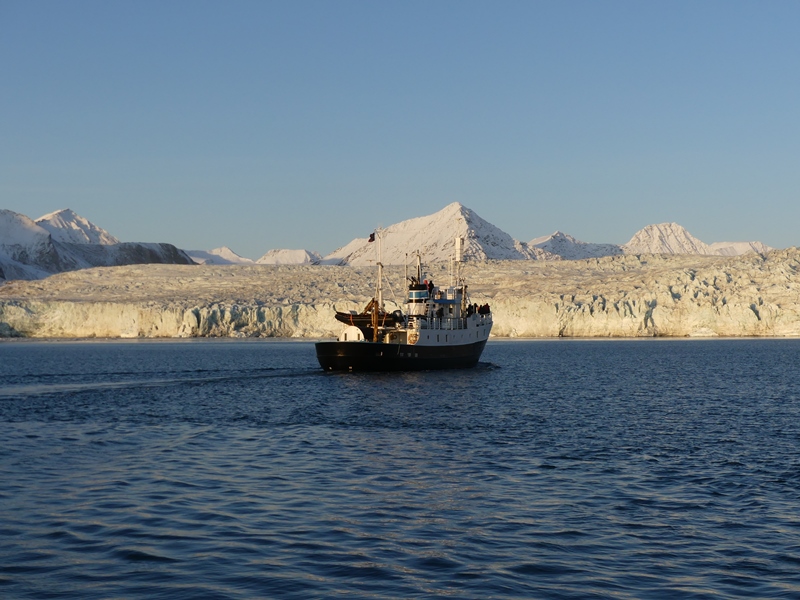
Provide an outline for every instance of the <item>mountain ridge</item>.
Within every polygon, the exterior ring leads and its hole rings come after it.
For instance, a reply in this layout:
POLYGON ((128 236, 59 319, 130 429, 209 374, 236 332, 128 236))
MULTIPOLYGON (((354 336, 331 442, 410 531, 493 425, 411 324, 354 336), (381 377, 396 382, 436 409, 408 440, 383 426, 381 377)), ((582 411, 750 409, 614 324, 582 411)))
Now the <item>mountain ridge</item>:
POLYGON ((322 258, 318 253, 302 249, 274 249, 269 251, 255 261, 256 264, 267 265, 288 265, 319 264, 322 258))
POLYGON ((242 257, 227 246, 224 246, 207 251, 197 250, 190 250, 185 252, 198 264, 219 265, 244 264, 254 264, 253 260, 248 258, 242 257))
POLYGON ((66 208, 48 214, 36 219, 35 223, 49 232, 54 241, 69 243, 112 245, 120 243, 118 239, 105 230, 99 227, 70 209, 66 208))
POLYGON ((635 234, 628 243, 621 246, 625 254, 692 254, 726 256, 732 256, 744 254, 750 252, 763 253, 773 249, 760 242, 720 242, 708 244, 691 235, 686 229, 677 223, 672 222, 645 226, 635 234))
POLYGON ((194 264, 187 254, 173 245, 165 243, 109 242, 116 239, 105 231, 67 209, 46 215, 36 222, 24 215, 0 208, 0 280, 21 279, 41 279, 57 273, 101 266, 116 266, 149 263, 194 264))
POLYGON ((556 231, 552 235, 539 237, 528 242, 528 247, 536 247, 567 260, 574 260, 624 254, 621 246, 610 244, 599 244, 582 242, 571 236, 560 231, 556 231))
POLYGON ((717 242, 708 244, 691 235, 686 229, 676 223, 664 223, 646 226, 635 233, 627 243, 621 245, 583 242, 561 231, 524 242, 515 239, 458 202, 452 202, 435 213, 402 221, 376 231, 379 241, 375 243, 366 238, 356 238, 325 256, 306 250, 272 249, 256 260, 242 257, 226 246, 207 251, 183 251, 169 244, 122 243, 111 234, 68 208, 44 215, 35 221, 24 215, 0 208, 0 279, 38 279, 58 272, 97 266, 146 262, 173 262, 224 265, 279 264, 313 264, 362 266, 375 264, 380 245, 384 264, 406 264, 411 256, 419 250, 426 263, 447 262, 453 257, 456 237, 463 240, 462 254, 463 260, 578 260, 628 254, 689 254, 734 256, 750 252, 763 253, 773 249, 760 242, 717 242))
MULTIPOLYGON (((555 259, 555 256, 540 248, 533 248, 515 239, 458 202, 453 202, 434 214, 410 219, 391 225, 377 232, 382 242, 382 263, 387 264, 406 264, 409 255, 419 251, 427 262, 446 262, 453 256, 456 237, 463 239, 462 256, 464 260, 502 260, 555 259)), ((356 238, 346 245, 323 257, 321 264, 332 264, 358 266, 372 264, 377 260, 375 245, 366 238, 356 238)))
MULTIPOLYGON (((773 249, 760 242, 725 242, 707 244, 694 237, 683 227, 675 223, 649 225, 636 232, 629 242, 621 245, 583 242, 560 231, 525 242, 518 241, 459 203, 454 202, 432 215, 412 218, 390 226, 379 232, 384 241, 382 260, 383 264, 405 264, 407 256, 419 250, 427 262, 447 262, 452 256, 456 237, 463 238, 463 260, 579 260, 627 254, 693 254, 733 256, 750 252, 762 253, 773 249)), ((356 266, 375 264, 378 253, 367 238, 357 238, 323 258, 321 263, 356 266)))

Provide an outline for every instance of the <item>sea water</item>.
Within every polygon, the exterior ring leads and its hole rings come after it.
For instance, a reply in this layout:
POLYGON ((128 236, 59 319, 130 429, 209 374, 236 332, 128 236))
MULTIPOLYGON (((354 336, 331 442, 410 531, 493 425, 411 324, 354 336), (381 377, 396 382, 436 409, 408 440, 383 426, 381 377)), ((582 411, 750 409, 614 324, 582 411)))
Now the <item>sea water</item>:
POLYGON ((317 365, 312 342, 204 341, 173 342, 0 342, 0 597, 5 598, 725 598, 800 598, 800 340, 489 341, 478 368, 460 371, 383 374, 325 374, 317 365))

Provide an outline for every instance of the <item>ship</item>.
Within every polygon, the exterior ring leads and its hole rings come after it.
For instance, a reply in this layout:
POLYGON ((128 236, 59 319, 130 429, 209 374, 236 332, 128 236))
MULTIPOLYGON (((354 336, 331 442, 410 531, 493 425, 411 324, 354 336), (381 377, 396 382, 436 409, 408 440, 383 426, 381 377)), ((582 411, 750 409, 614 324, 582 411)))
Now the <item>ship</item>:
POLYGON ((337 312, 334 318, 346 326, 335 341, 320 341, 315 344, 317 358, 321 367, 329 372, 406 371, 470 368, 477 365, 492 329, 492 314, 489 304, 479 306, 470 302, 466 284, 461 275, 461 237, 455 240, 455 254, 450 264, 450 281, 448 286, 438 286, 430 279, 423 278, 421 255, 417 251, 415 272, 409 275, 406 267, 407 294, 405 300, 405 310, 386 311, 382 289, 383 265, 380 259, 382 238, 378 235, 377 281, 375 295, 360 313, 337 312))

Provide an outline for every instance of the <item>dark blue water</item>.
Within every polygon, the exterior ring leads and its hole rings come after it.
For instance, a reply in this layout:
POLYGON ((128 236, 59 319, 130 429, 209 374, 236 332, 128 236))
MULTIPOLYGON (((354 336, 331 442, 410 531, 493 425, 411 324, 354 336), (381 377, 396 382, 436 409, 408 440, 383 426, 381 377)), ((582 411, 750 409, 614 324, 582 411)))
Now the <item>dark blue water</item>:
POLYGON ((258 342, 0 343, 0 598, 432 598, 799 598, 800 587, 800 340, 649 341, 489 342, 480 367, 466 371, 401 374, 326 375, 317 367, 312 343, 258 342))

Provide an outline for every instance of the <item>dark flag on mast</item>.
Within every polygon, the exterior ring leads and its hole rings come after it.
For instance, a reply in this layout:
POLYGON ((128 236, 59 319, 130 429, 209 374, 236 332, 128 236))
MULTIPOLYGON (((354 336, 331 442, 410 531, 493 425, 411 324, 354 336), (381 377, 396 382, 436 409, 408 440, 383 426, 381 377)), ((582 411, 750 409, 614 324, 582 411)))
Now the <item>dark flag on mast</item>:
POLYGON ((374 232, 369 235, 368 243, 369 242, 374 242, 375 240, 375 234, 374 232))

